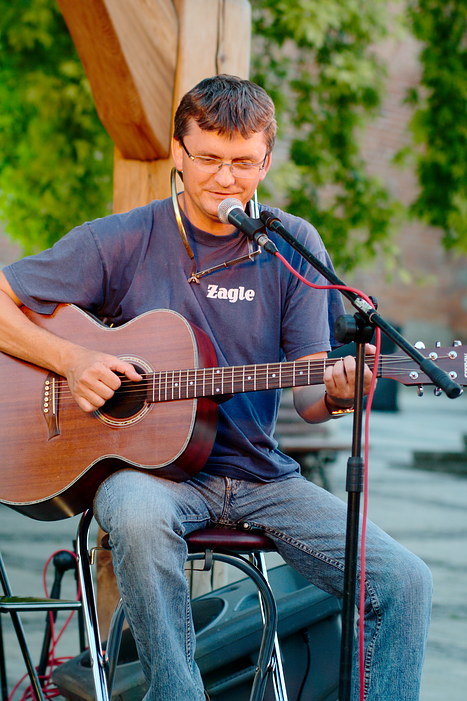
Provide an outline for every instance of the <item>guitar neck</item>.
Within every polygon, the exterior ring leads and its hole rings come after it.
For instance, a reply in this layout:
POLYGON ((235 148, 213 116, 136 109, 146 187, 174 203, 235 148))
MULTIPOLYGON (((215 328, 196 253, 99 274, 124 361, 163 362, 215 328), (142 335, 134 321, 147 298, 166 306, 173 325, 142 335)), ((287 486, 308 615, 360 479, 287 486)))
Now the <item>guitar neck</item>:
MULTIPOLYGON (((253 391, 267 390, 319 384, 323 383, 323 375, 326 368, 339 362, 340 358, 323 358, 274 363, 248 365, 154 372, 148 377, 147 402, 157 402, 220 396, 253 391)), ((371 366, 371 357, 368 364, 371 366)))
MULTIPOLYGON (((306 360, 227 367, 213 367, 185 370, 173 370, 150 373, 147 377, 146 392, 146 402, 156 402, 222 396, 245 392, 322 384, 325 369, 341 361, 341 358, 311 358, 306 360)), ((376 374, 378 378, 392 379, 405 385, 430 385, 434 383, 412 359, 401 351, 387 355, 380 355, 376 374)), ((467 346, 458 344, 450 348, 437 347, 425 350, 426 355, 455 381, 465 386, 467 379, 467 346)), ((365 361, 371 370, 374 365, 374 358, 370 355, 365 361)))

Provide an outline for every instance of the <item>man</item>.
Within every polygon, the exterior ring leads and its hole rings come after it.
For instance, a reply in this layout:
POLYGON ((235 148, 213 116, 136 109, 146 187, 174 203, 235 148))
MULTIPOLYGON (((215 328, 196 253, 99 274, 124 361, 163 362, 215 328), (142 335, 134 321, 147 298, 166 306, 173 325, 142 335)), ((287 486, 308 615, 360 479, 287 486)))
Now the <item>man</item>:
MULTIPOLYGON (((156 201, 123 215, 113 215, 78 227, 58 242, 53 249, 6 267, 0 277, 2 326, 0 349, 65 376, 78 405, 88 413, 103 405, 120 385, 119 373, 136 382, 141 378, 130 363, 90 348, 57 337, 29 322, 17 307, 22 303, 41 313, 50 313, 58 302, 71 302, 117 325, 153 308, 171 308, 207 332, 215 346, 219 365, 228 366, 325 357, 333 344, 333 321, 343 312, 339 293, 311 289, 296 280, 274 256, 252 254, 246 237, 218 219, 218 205, 231 196, 247 206, 270 166, 275 134, 274 108, 268 95, 258 86, 228 75, 206 79, 184 96, 176 114, 173 147, 174 163, 184 182, 184 192, 172 200, 156 201)), ((181 701, 204 699, 203 685, 194 658, 194 639, 185 571, 186 547, 183 535, 210 524, 233 525, 246 522, 264 529, 286 561, 323 590, 342 597, 346 507, 340 500, 300 476, 297 464, 279 451, 273 435, 280 393, 273 390, 238 394, 221 404, 215 446, 202 471, 186 482, 176 483, 146 472, 119 470, 101 485, 95 499, 95 517, 110 536, 116 577, 149 687, 146 699, 181 701)), ((365 693, 368 701, 417 700, 430 608, 431 578, 425 564, 370 523, 367 538, 365 693)), ((335 411, 352 407, 355 363, 349 356, 324 372, 324 386, 294 389, 296 409, 309 422, 327 421, 335 411)), ((304 221, 276 210, 287 227, 326 264, 331 262, 315 229, 304 221)), ((322 278, 278 237, 272 236, 278 248, 309 280, 320 283, 322 278)), ((371 372, 367 369, 364 383, 367 391, 371 372)))

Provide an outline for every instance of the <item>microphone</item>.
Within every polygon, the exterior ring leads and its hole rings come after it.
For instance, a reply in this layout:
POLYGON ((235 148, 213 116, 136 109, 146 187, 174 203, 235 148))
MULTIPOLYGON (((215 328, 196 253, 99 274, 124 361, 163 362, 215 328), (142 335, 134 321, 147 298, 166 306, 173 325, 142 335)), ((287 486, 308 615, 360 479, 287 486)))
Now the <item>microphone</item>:
POLYGON ((277 251, 277 247, 269 238, 265 232, 263 222, 259 219, 255 219, 247 215, 244 210, 241 201, 235 198, 227 198, 220 203, 218 207, 218 217, 221 222, 226 224, 229 223, 233 225, 243 233, 244 233, 259 246, 263 247, 268 253, 275 254, 277 251))

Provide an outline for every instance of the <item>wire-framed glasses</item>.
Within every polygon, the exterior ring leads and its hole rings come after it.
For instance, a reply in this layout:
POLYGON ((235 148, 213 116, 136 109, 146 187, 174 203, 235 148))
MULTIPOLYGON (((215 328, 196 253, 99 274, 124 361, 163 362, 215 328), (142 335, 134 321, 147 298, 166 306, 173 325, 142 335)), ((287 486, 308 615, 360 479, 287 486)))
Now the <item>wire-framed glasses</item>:
POLYGON ((253 178, 257 176, 258 172, 264 169, 268 155, 267 153, 262 161, 255 163, 248 161, 223 162, 222 159, 214 157, 190 154, 185 145, 182 138, 180 142, 186 154, 198 169, 206 173, 214 174, 224 166, 228 166, 233 176, 239 178, 253 178))

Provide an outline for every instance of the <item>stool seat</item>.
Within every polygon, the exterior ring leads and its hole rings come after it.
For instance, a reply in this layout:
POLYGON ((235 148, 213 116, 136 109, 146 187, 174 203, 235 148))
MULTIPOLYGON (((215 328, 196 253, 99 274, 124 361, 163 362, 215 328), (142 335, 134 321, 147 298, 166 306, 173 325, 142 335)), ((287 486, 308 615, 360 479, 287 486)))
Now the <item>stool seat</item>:
MULTIPOLYGON (((209 527, 194 531, 186 536, 185 539, 188 545, 188 551, 192 553, 207 549, 221 549, 244 554, 263 552, 275 552, 277 549, 273 541, 261 531, 243 531, 238 529, 214 527, 209 527)), ((109 538, 109 534, 104 534, 99 545, 104 549, 110 549, 109 538)))
POLYGON ((244 531, 228 528, 210 527, 202 529, 199 529, 185 536, 185 540, 188 546, 188 551, 191 553, 207 549, 220 549, 245 554, 263 552, 271 552, 276 551, 276 547, 273 541, 261 531, 244 531))

